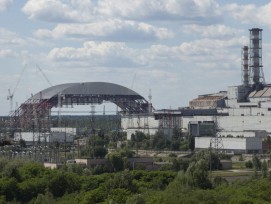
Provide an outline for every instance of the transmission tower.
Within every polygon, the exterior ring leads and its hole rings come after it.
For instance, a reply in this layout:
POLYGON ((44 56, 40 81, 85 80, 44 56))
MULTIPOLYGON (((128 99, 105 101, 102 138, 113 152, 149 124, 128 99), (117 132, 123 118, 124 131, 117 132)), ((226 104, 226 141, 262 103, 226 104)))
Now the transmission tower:
POLYGON ((222 138, 220 134, 220 131, 223 130, 219 127, 217 119, 217 116, 215 116, 214 119, 214 135, 210 140, 210 146, 211 152, 213 149, 215 153, 218 154, 224 153, 224 147, 222 138))

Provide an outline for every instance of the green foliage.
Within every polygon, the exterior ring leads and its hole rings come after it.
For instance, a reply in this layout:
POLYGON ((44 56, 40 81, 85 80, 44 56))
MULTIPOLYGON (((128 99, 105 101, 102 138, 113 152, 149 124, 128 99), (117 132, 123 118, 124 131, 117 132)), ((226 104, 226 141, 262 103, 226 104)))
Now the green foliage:
POLYGON ((66 169, 68 172, 75 173, 78 175, 82 175, 83 173, 83 167, 81 165, 75 164, 66 164, 66 169))
POLYGON ((6 200, 9 201, 10 201, 16 198, 17 193, 18 195, 17 180, 15 178, 11 177, 6 177, 1 179, 0 180, 0 195, 5 196, 6 200))
POLYGON ((96 159, 96 157, 100 158, 104 158, 105 156, 108 152, 107 148, 100 146, 96 146, 98 147, 95 147, 93 151, 94 151, 93 154, 96 159))
POLYGON ((135 152, 128 149, 129 148, 126 148, 119 150, 119 155, 120 153, 121 157, 132 158, 135 154, 135 152))
POLYGON ((126 200, 126 204, 145 204, 145 201, 142 195, 141 194, 138 194, 131 196, 126 200))
POLYGON ((252 159, 253 167, 254 167, 256 171, 261 170, 261 162, 259 158, 255 155, 254 154, 252 159))
POLYGON ((41 179, 37 178, 30 178, 28 179, 27 179, 17 185, 18 189, 17 199, 24 202, 28 202, 29 201, 33 198, 38 196, 38 194, 42 194, 45 192, 46 186, 46 182, 41 179))
POLYGON ((253 164, 251 160, 249 160, 245 162, 245 167, 248 168, 252 169, 253 168, 253 164))
POLYGON ((24 161, 22 160, 15 159, 10 161, 4 166, 3 171, 3 176, 9 177, 13 177, 17 179, 18 180, 20 180, 20 175, 18 170, 20 166, 21 167, 22 167, 24 163, 24 161))
POLYGON ((152 149, 159 150, 163 150, 167 148, 170 149, 170 142, 166 137, 162 131, 158 131, 153 137, 151 145, 152 149))
POLYGON ((174 158, 172 161, 172 170, 175 171, 179 171, 181 170, 186 171, 189 165, 189 160, 182 159, 178 158, 179 159, 174 158))
POLYGON ((206 161, 204 162, 207 162, 208 169, 210 169, 210 166, 212 170, 219 169, 220 167, 220 157, 224 156, 223 155, 219 155, 213 152, 212 152, 208 149, 209 150, 204 150, 199 152, 192 157, 192 161, 198 161, 202 159, 206 161))
POLYGON ((111 153, 109 156, 109 160, 114 170, 114 171, 118 171, 123 170, 124 166, 124 162, 122 157, 120 153, 111 153))
POLYGON ((107 148, 105 148, 105 140, 100 136, 92 136, 89 140, 88 145, 87 143, 86 147, 82 148, 81 152, 81 156, 89 157, 94 158, 104 158, 107 153, 108 153, 107 148))
POLYGON ((51 193, 47 191, 45 194, 39 194, 36 199, 35 199, 31 202, 34 204, 56 204, 56 200, 54 199, 52 194, 51 193))
POLYGON ((124 188, 118 188, 111 190, 111 191, 107 199, 107 203, 126 203, 126 200, 129 199, 127 198, 133 194, 128 190, 124 188))
POLYGON ((186 185, 193 187, 199 187, 197 188, 207 189, 212 187, 211 183, 208 177, 208 164, 205 159, 200 159, 200 160, 192 162, 190 164, 186 172, 186 175, 188 179, 186 185))
MULTIPOLYGON (((61 204, 94 203, 125 203, 130 204, 168 203, 173 204, 181 203, 185 204, 196 203, 206 204, 251 203, 271 203, 270 189, 271 183, 270 178, 260 178, 253 180, 241 181, 228 184, 224 177, 215 177, 212 181, 214 185, 211 185, 208 175, 208 162, 206 154, 201 153, 193 158, 186 171, 182 166, 188 165, 189 160, 176 158, 171 158, 176 170, 181 169, 178 173, 171 171, 147 171, 139 170, 131 171, 127 170, 114 173, 106 173, 98 175, 89 175, 87 176, 83 173, 71 170, 67 166, 66 171, 60 170, 48 170, 44 168, 39 164, 27 162, 17 162, 0 160, 0 168, 5 172, 0 179, 0 203, 20 203, 41 204, 39 203, 52 204, 57 203, 61 204), (7 169, 13 170, 8 174, 7 169)), ((261 165, 262 175, 266 175, 264 174, 266 164, 264 161, 261 165)), ((125 158, 126 153, 117 152, 120 158, 125 158)))
POLYGON ((101 186, 101 187, 95 189, 91 191, 85 192, 84 195, 82 202, 82 204, 94 204, 103 202, 106 199, 107 195, 107 189, 105 187, 101 186))
POLYGON ((119 172, 115 174, 110 186, 112 188, 110 189, 120 188, 129 189, 130 191, 134 191, 135 189, 135 188, 132 182, 133 179, 131 174, 129 170, 125 170, 121 172, 119 172))
POLYGON ((52 171, 52 173, 48 176, 47 180, 48 184, 48 188, 50 192, 55 196, 53 197, 60 197, 64 195, 66 193, 71 193, 76 191, 80 189, 79 179, 77 175, 75 174, 58 171, 52 171))
POLYGON ((268 169, 267 164, 268 163, 264 160, 262 163, 261 167, 262 175, 263 178, 267 178, 268 169))
POLYGON ((42 177, 46 171, 46 169, 40 164, 32 162, 26 162, 24 165, 19 167, 18 170, 18 174, 20 175, 20 179, 23 180, 24 180, 36 177, 42 177))
POLYGON ((219 176, 216 176, 213 180, 213 185, 214 187, 218 187, 222 185, 228 185, 228 181, 226 179, 219 176))

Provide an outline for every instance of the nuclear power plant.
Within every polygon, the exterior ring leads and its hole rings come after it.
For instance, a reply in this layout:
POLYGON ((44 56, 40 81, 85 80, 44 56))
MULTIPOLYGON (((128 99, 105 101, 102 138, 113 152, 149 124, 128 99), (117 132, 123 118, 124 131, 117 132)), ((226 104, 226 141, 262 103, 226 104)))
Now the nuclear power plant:
POLYGON ((132 133, 139 130, 152 135, 155 131, 161 130, 170 137, 174 127, 180 128, 183 133, 186 133, 195 137, 195 149, 213 148, 219 146, 229 153, 261 153, 263 150, 263 141, 268 137, 271 132, 271 85, 265 83, 262 61, 262 29, 257 28, 249 29, 250 35, 250 45, 242 47, 242 65, 241 69, 242 75, 242 84, 235 86, 229 86, 227 90, 216 93, 200 95, 189 102, 189 107, 172 110, 167 109, 154 111, 151 116, 139 115, 133 117, 127 116, 122 117, 122 127, 127 133, 128 140, 132 133), (213 138, 219 138, 219 144, 215 144, 213 138))
MULTIPOLYGON (((271 85, 265 83, 262 61, 262 29, 257 28, 249 29, 250 35, 250 43, 242 48, 241 62, 242 84, 235 86, 229 86, 227 90, 209 94, 200 95, 189 102, 189 106, 184 108, 155 110, 152 104, 152 97, 150 92, 148 100, 132 90, 122 86, 115 84, 103 82, 91 82, 63 84, 50 87, 37 93, 31 97, 19 107, 11 114, 10 126, 14 133, 14 138, 24 138, 24 134, 28 136, 35 132, 38 136, 32 136, 44 140, 51 135, 52 131, 51 122, 51 108, 59 108, 58 117, 60 118, 62 106, 101 104, 104 102, 110 102, 115 104, 122 110, 118 113, 121 115, 121 130, 127 133, 127 140, 130 140, 132 135, 139 131, 149 135, 153 135, 159 131, 163 133, 169 139, 172 137, 174 129, 180 130, 182 134, 191 136, 195 138, 195 149, 216 148, 220 148, 229 153, 259 153, 263 152, 263 142, 268 137, 271 132, 271 85)), ((52 140, 58 138, 55 135, 52 140)))

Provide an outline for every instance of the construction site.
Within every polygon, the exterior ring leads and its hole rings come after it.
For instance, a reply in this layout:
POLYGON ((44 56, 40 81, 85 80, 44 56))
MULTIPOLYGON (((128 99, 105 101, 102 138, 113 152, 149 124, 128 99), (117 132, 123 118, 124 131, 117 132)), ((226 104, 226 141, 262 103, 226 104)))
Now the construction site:
MULTIPOLYGON (((9 90, 10 114, 4 121, 2 135, 2 141, 14 141, 18 142, 22 140, 34 151, 45 151, 51 143, 57 142, 65 144, 69 143, 73 144, 69 151, 77 152, 79 146, 79 139, 78 130, 66 122, 61 112, 62 107, 67 107, 87 105, 92 107, 87 126, 89 130, 89 137, 93 136, 98 128, 94 125, 95 106, 108 102, 115 104, 118 108, 112 120, 116 122, 111 128, 126 134, 126 140, 131 140, 132 135, 137 132, 141 132, 147 135, 154 135, 158 132, 162 132, 165 138, 171 140, 174 129, 178 129, 181 137, 189 135, 195 139, 195 150, 210 148, 218 148, 228 153, 234 154, 251 153, 263 153, 271 131, 271 85, 265 83, 262 61, 262 29, 252 27, 249 31, 250 44, 242 46, 241 67, 242 84, 235 86, 230 86, 225 90, 216 93, 200 95, 189 102, 189 106, 176 109, 164 109, 156 110, 153 106, 151 90, 147 99, 130 89, 116 84, 104 82, 92 82, 70 83, 52 86, 33 95, 26 101, 13 110, 13 97, 14 93, 9 90), (52 115, 52 108, 57 109, 57 114, 52 115)), ((57 152, 52 157, 52 151, 48 151, 45 156, 51 159, 57 157, 57 152)))

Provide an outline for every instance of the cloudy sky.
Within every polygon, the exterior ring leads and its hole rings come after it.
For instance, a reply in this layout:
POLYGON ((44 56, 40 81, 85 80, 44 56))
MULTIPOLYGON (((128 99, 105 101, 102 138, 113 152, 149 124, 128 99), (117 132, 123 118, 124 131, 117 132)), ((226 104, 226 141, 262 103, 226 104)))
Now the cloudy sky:
POLYGON ((227 89, 229 85, 237 85, 241 83, 241 47, 249 44, 249 34, 248 29, 256 27, 263 29, 263 61, 265 80, 271 82, 271 1, 261 0, 216 0, 79 0, 0 0, 0 59, 1 63, 0 86, 0 115, 7 115, 9 111, 8 88, 14 93, 14 106, 23 102, 33 94, 50 86, 47 80, 36 67, 38 65, 53 85, 74 82, 90 82, 99 81, 116 83, 131 88, 146 98, 151 90, 155 109, 166 108, 176 108, 188 105, 189 100, 196 98, 200 94, 212 93, 227 89))

